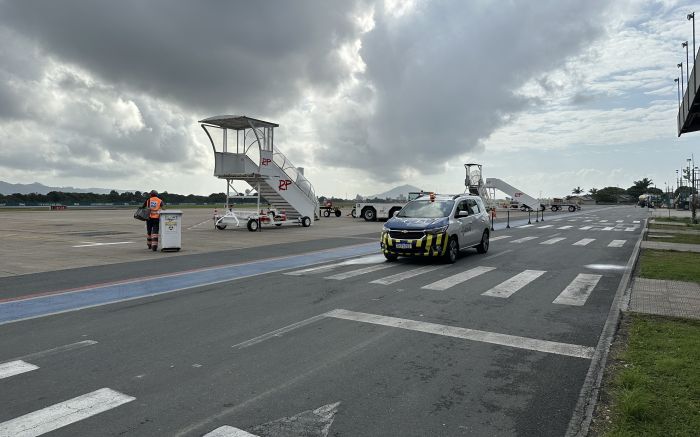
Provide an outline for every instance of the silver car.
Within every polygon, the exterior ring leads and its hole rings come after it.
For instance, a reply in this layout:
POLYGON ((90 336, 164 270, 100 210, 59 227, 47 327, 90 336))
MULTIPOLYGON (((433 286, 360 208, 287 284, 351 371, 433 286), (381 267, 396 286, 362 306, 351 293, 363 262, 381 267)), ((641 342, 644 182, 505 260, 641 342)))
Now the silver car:
POLYGON ((382 230, 380 245, 387 260, 393 261, 402 256, 442 257, 447 263, 454 263, 460 250, 475 247, 478 253, 486 253, 489 247, 490 225, 489 215, 481 198, 473 195, 442 195, 426 194, 408 203, 393 217, 388 220, 382 230))

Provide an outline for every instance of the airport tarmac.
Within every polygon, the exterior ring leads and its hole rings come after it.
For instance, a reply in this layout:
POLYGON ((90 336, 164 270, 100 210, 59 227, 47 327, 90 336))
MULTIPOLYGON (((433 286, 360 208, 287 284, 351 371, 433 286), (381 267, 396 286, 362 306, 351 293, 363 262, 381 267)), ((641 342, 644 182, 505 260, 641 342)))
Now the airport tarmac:
MULTIPOLYGON (((213 209, 203 208, 183 209, 182 230, 182 249, 178 252, 154 252, 147 250, 144 223, 133 219, 133 211, 129 209, 109 210, 65 210, 61 211, 39 210, 0 209, 0 277, 92 266, 223 251, 306 241, 318 239, 328 239, 379 232, 382 224, 352 218, 348 216, 323 218, 314 222, 310 228, 293 225, 277 227, 263 227, 262 232, 249 232, 243 223, 241 228, 214 229, 213 209)), ((374 237, 357 237, 359 242, 371 241, 374 237)))
MULTIPOLYGON (((153 252, 146 249, 145 224, 132 218, 132 209, 74 210, 0 209, 0 277, 20 275, 59 270, 216 252, 317 240, 327 240, 341 237, 355 239, 358 243, 377 240, 383 222, 368 222, 350 217, 345 210, 342 217, 323 217, 308 228, 295 225, 287 225, 279 227, 263 227, 262 232, 249 232, 243 222, 240 228, 214 229, 213 208, 184 208, 182 222, 182 249, 178 252, 153 252)), ((511 210, 510 220, 527 220, 528 214, 511 210)), ((570 214, 565 212, 555 213, 545 212, 545 219, 570 214)), ((505 224, 506 214, 502 211, 495 222, 505 224)), ((531 213, 531 221, 535 223, 535 215, 531 213)), ((275 256, 275 249, 271 247, 271 256, 275 256)))

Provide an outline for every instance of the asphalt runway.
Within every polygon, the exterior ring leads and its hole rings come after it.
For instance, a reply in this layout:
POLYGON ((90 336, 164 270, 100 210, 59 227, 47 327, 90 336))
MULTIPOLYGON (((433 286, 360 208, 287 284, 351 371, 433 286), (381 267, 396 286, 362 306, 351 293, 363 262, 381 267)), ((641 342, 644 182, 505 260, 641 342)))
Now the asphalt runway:
POLYGON ((253 233, 243 230, 216 231, 206 220, 211 211, 184 211, 183 250, 177 254, 147 252, 138 223, 121 211, 0 213, 2 243, 0 290, 0 435, 118 435, 239 435, 277 436, 434 435, 517 435, 560 436, 566 433, 604 326, 648 211, 630 207, 592 207, 576 213, 545 213, 545 220, 527 224, 527 216, 513 219, 510 230, 497 223, 488 254, 465 251, 455 265, 404 259, 387 264, 379 252, 378 235, 382 224, 341 217, 324 218, 308 229, 295 227, 253 233), (129 241, 133 243, 76 247, 88 232, 97 232, 84 241, 95 243, 129 241))

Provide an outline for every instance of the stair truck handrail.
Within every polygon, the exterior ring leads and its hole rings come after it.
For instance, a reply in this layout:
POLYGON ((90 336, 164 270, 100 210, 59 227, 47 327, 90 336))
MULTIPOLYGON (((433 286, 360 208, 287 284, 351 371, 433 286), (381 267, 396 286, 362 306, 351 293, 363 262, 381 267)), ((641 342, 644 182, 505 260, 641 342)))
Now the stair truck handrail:
POLYGON ((316 206, 316 210, 318 206, 318 200, 315 194, 314 188, 305 176, 300 173, 292 163, 288 160, 284 154, 276 150, 273 154, 273 161, 298 187, 316 206))

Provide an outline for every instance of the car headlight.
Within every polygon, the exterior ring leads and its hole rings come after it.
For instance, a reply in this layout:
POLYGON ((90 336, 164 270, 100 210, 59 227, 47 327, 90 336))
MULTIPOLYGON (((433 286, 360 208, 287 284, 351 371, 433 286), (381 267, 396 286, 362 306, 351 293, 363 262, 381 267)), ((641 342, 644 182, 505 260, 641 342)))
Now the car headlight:
POLYGON ((385 232, 389 232, 391 229, 385 225, 382 227, 382 231, 385 232))
POLYGON ((449 225, 446 225, 438 228, 434 228, 426 230, 426 234, 439 234, 447 231, 449 225))

